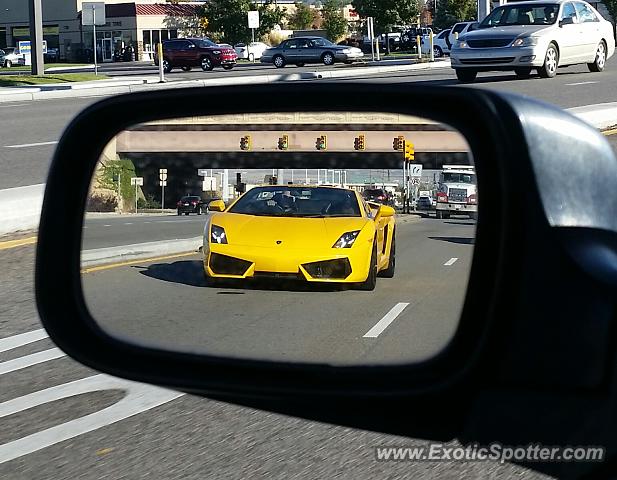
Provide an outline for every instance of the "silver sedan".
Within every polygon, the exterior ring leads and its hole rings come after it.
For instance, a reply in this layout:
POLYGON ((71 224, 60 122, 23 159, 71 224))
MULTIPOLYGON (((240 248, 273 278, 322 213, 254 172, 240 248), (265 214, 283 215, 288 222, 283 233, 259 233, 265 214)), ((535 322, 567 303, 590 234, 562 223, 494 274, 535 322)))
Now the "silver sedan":
POLYGON ((474 82, 478 71, 514 71, 519 78, 527 78, 535 68, 541 77, 551 78, 556 75, 558 67, 580 64, 587 64, 590 71, 599 72, 604 69, 606 60, 616 52, 612 24, 606 20, 590 5, 583 1, 558 0, 549 2, 535 1, 511 3, 494 9, 480 24, 478 29, 462 36, 451 50, 451 64, 461 82, 474 82))

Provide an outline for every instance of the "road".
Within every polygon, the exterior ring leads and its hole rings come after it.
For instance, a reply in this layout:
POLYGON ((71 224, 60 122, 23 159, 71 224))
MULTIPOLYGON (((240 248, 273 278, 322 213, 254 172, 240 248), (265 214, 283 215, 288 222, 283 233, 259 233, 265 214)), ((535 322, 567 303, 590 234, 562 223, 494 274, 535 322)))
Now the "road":
MULTIPOLYGON (((114 405, 137 387, 108 379, 110 385, 104 390, 76 395, 14 413, 7 413, 6 402, 25 406, 24 396, 75 381, 94 382, 97 373, 60 354, 40 330, 32 285, 34 248, 30 245, 0 251, 0 387, 0 414, 4 426, 0 431, 0 478, 14 480, 128 478, 200 479, 205 478, 357 478, 477 478, 532 479, 545 477, 520 466, 473 462, 375 462, 374 446, 427 446, 425 441, 312 422, 185 395, 175 398, 168 391, 147 390, 143 398, 158 399, 161 403, 135 415, 25 455, 19 439, 114 405), (29 334, 30 344, 16 334, 29 334)), ((150 332, 153 342, 169 341, 170 333, 180 332, 178 347, 219 348, 241 354, 248 345, 262 356, 285 355, 312 360, 354 362, 421 358, 437 350, 451 335, 468 266, 473 226, 467 220, 443 221, 426 219, 401 225, 398 273, 404 282, 380 278, 375 293, 350 290, 305 292, 251 288, 204 288, 200 283, 196 256, 139 264, 142 268, 120 267, 84 275, 93 309, 114 313, 104 320, 112 331, 138 336, 150 332), (237 310, 255 311, 255 317, 235 317, 235 323, 200 323, 200 337, 188 336, 185 311, 202 319, 211 306, 221 314, 225 305, 221 296, 237 310), (262 300, 281 298, 294 314, 291 324, 298 337, 273 329, 278 319, 262 300), (308 301, 325 306, 335 312, 355 312, 358 322, 342 321, 334 315, 329 323, 323 315, 309 323, 300 301, 308 301), (113 294, 123 294, 126 301, 137 292, 149 292, 148 301, 125 303, 135 309, 120 322, 118 303, 101 301, 113 294), (410 303, 375 339, 363 337, 397 303, 410 303), (446 285, 456 284, 458 296, 436 297, 432 285, 446 285), (151 315, 154 322, 143 325, 144 314, 164 307, 174 323, 151 315), (411 286, 411 274, 420 269, 428 279, 411 286), (255 329, 258 320, 267 328, 255 329), (450 266, 443 265, 453 258, 458 258, 450 266)), ((67 101, 42 101, 0 105, 0 189, 44 182, 51 154, 62 129, 79 110, 97 99, 74 99, 67 101)), ((617 63, 612 59, 605 73, 581 75, 578 68, 567 69, 554 80, 510 81, 507 75, 481 75, 479 84, 472 87, 521 92, 566 107, 613 101, 617 63)), ((200 234, 203 217, 150 216, 89 218, 84 233, 84 248, 91 249, 134 242, 189 238, 200 234)), ((378 82, 402 81, 412 85, 454 83, 452 72, 428 73, 373 79, 378 82)), ((607 137, 617 152, 617 135, 607 137)))

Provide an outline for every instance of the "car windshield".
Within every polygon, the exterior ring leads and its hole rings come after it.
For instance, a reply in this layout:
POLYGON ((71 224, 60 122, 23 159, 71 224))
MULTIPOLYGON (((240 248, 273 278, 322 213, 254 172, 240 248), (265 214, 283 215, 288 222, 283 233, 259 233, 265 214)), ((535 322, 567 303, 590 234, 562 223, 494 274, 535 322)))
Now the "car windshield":
POLYGON ((234 213, 262 216, 285 217, 360 217, 361 213, 359 204, 354 191, 349 190, 323 187, 313 187, 269 186, 267 187, 256 187, 250 190, 235 203, 228 211, 234 213))
POLYGON ((193 41, 197 47, 201 48, 218 47, 220 46, 208 39, 196 39, 198 40, 193 40, 193 41))
POLYGON ((386 193, 383 190, 379 189, 368 189, 363 192, 364 197, 371 197, 383 195, 386 193))
POLYGON ((443 173, 443 183, 459 183, 476 184, 476 178, 474 174, 462 173, 455 173, 453 172, 449 173, 443 173))
POLYGON ((536 5, 510 5, 499 7, 492 11, 479 25, 480 28, 486 28, 503 26, 526 25, 546 25, 555 24, 559 10, 559 5, 551 3, 544 3, 536 5))

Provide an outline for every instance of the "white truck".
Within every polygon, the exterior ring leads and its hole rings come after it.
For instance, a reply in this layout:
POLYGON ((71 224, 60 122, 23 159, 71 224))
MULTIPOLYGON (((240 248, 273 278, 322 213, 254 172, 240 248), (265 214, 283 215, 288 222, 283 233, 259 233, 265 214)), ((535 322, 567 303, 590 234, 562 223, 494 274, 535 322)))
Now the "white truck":
POLYGON ((435 208, 437 219, 448 218, 452 215, 465 215, 473 219, 477 218, 477 185, 475 168, 473 166, 455 165, 444 165, 440 174, 435 208))

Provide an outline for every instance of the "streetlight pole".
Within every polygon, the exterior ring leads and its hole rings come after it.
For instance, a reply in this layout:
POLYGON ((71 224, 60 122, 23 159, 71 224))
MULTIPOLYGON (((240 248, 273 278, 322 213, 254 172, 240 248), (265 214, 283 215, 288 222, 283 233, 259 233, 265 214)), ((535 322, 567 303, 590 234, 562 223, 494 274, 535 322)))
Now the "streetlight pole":
POLYGON ((33 75, 44 75, 43 43, 43 32, 42 5, 41 0, 29 0, 29 20, 30 34, 31 56, 31 69, 33 75))

